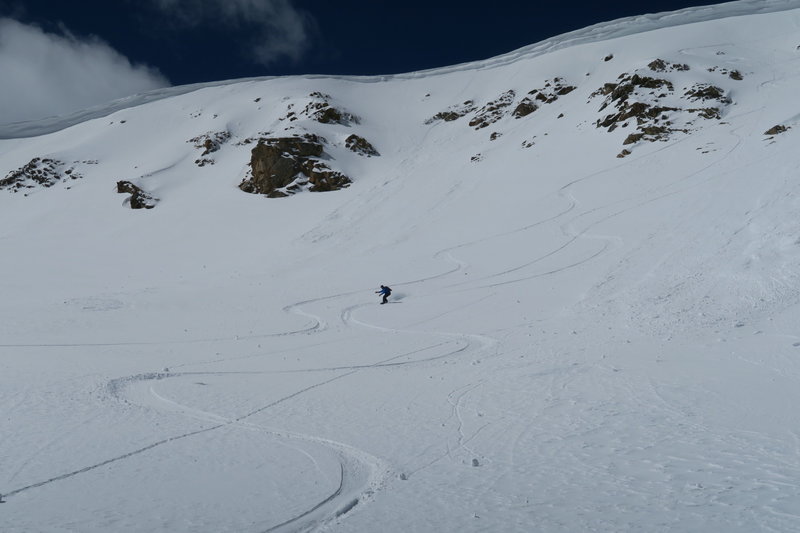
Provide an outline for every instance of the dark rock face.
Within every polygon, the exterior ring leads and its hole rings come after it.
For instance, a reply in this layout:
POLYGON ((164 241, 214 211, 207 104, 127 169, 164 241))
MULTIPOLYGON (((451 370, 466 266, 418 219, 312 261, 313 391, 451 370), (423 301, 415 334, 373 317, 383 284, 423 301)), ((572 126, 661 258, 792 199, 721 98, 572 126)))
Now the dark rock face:
POLYGON ((35 158, 22 167, 7 174, 6 178, 0 179, 0 190, 8 190, 15 192, 25 189, 32 189, 38 187, 49 188, 58 183, 70 180, 76 180, 82 177, 79 173, 75 172, 74 168, 66 168, 65 162, 47 158, 35 158))
POLYGON ((251 152, 250 177, 245 179, 239 186, 245 192, 266 195, 271 198, 288 196, 305 189, 314 192, 321 192, 338 190, 348 186, 353 182, 350 178, 339 172, 332 170, 318 159, 323 155, 323 138, 308 133, 305 137, 262 138, 251 152))
POLYGON ((355 134, 351 134, 345 141, 345 147, 358 154, 369 157, 374 156, 380 156, 380 153, 365 139, 355 134))
POLYGON ((117 192, 131 194, 129 201, 131 209, 153 209, 158 202, 158 200, 140 188, 129 181, 117 181, 117 192))

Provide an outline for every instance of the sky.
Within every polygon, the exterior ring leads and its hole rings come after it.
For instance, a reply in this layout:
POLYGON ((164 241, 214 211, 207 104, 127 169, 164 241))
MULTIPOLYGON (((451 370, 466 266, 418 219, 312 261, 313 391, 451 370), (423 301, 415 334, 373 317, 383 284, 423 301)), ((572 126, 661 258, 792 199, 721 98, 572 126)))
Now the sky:
POLYGON ((460 1, 425 2, 414 0, 402 2, 296 0, 0 0, 0 124, 66 114, 136 93, 167 86, 250 77, 304 74, 358 75, 393 74, 433 68, 493 57, 562 33, 623 17, 717 3, 712 0, 620 0, 613 2, 518 2, 509 7, 487 2, 474 5, 460 1))

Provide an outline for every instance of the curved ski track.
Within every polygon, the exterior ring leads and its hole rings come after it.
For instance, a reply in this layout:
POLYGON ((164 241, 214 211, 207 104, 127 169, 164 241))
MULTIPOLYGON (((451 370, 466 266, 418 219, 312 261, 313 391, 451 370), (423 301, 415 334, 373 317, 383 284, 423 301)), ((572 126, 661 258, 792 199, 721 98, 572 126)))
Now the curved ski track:
MULTIPOLYGON (((160 446, 234 426, 261 431, 270 438, 300 440, 327 448, 339 458, 340 476, 338 487, 332 493, 309 509, 264 531, 268 532, 303 531, 317 528, 343 517, 359 505, 371 500, 377 491, 383 487, 391 472, 386 462, 366 452, 342 443, 319 437, 268 428, 249 422, 249 418, 310 391, 365 370, 424 363, 456 356, 473 348, 476 340, 480 351, 493 344, 494 340, 484 336, 443 333, 426 333, 444 339, 418 349, 401 353, 370 364, 336 366, 294 370, 225 372, 154 372, 116 378, 106 384, 106 393, 112 398, 126 402, 125 392, 131 386, 186 376, 215 375, 240 375, 298 373, 339 373, 269 403, 232 418, 228 418, 180 404, 151 390, 151 395, 171 410, 188 417, 212 422, 211 426, 171 436, 119 455, 34 483, 8 491, 3 494, 7 501, 24 492, 78 476, 118 462, 137 457, 160 446)), ((311 324, 299 330, 252 336, 246 338, 286 336, 321 332, 328 328, 327 322, 319 316, 304 311, 303 307, 324 301, 350 296, 364 292, 359 290, 303 301, 284 307, 284 311, 297 314, 311 319, 311 324)), ((181 341, 122 343, 28 344, 14 346, 61 347, 73 346, 94 347, 196 343, 226 340, 216 338, 181 341)), ((393 330, 372 325, 352 318, 352 311, 366 304, 361 304, 343 309, 339 317, 344 325, 350 327, 354 325, 399 333, 415 333, 411 330, 393 330)), ((464 267, 454 259, 457 264, 453 269, 401 284, 408 285, 446 276, 464 267)), ((223 362, 231 359, 265 356, 261 353, 231 358, 221 358, 214 362, 223 362)))

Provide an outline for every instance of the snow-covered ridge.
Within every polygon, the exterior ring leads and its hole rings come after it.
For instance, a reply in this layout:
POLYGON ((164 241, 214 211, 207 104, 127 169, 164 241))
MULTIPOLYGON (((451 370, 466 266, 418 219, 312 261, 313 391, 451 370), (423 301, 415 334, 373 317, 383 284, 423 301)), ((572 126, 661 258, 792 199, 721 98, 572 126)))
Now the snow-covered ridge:
MULTIPOLYGON (((676 26, 726 18, 771 13, 799 8, 800 0, 738 0, 729 3, 691 8, 675 11, 629 17, 598 24, 550 38, 542 41, 490 59, 403 74, 368 76, 336 76, 306 75, 298 77, 309 80, 334 79, 365 83, 385 82, 394 79, 408 79, 445 74, 457 71, 495 68, 523 58, 534 57, 577 45, 603 41, 676 26)), ((61 117, 54 117, 23 123, 0 124, 0 139, 30 137, 55 132, 87 120, 103 117, 124 109, 210 87, 216 87, 233 84, 274 79, 272 76, 210 82, 159 89, 117 100, 109 103, 61 117)))

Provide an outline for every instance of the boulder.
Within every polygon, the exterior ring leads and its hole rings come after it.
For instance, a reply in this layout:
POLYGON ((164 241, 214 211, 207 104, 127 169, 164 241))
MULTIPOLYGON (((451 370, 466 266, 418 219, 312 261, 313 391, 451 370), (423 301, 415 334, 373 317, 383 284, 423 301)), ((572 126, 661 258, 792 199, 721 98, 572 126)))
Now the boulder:
POLYGON ((117 192, 130 194, 129 204, 132 209, 153 209, 158 202, 158 199, 152 196, 136 185, 129 181, 117 181, 117 192))
POLYGON ((369 157, 374 156, 380 156, 380 153, 365 139, 355 134, 351 134, 345 141, 345 146, 352 151, 358 154, 369 157))
POLYGON ((770 136, 780 134, 785 132, 789 129, 787 126, 783 125, 776 125, 764 132, 764 135, 770 136))

